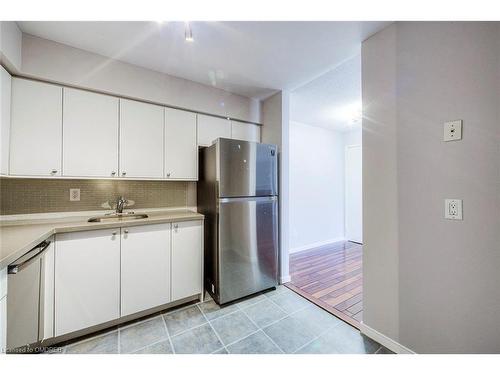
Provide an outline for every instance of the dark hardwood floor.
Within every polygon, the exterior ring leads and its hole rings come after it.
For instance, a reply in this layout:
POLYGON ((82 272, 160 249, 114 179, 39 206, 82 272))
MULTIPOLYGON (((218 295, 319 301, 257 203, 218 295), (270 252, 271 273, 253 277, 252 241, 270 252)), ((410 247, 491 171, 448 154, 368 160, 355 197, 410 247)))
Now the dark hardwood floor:
POLYGON ((362 304, 362 245, 351 242, 339 242, 336 243, 296 253, 290 255, 290 267, 291 283, 284 284, 291 289, 357 328, 362 320, 363 309, 362 304))

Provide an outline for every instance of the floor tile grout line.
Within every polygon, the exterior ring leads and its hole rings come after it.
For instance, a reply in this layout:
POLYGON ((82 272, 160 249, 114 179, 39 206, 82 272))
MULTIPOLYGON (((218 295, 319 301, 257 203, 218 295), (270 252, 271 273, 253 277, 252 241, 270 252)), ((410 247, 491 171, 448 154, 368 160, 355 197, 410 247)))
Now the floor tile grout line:
POLYGON ((174 338, 181 335, 186 333, 190 331, 201 327, 207 324, 208 322, 209 321, 205 321, 204 323, 188 328, 181 331, 175 334, 171 335, 172 338, 174 338))
MULTIPOLYGON (((217 332, 216 331, 212 325, 210 321, 206 316, 203 310, 203 309, 200 308, 200 310, 203 315, 207 321, 212 330, 222 345, 225 350, 229 353, 229 352, 227 349, 227 348, 217 332)), ((220 350, 221 348, 217 349, 220 350)))
POLYGON ((163 338, 163 339, 156 341, 144 346, 138 348, 132 352, 126 353, 122 353, 125 354, 134 354, 141 350, 142 350, 149 347, 157 344, 168 340, 168 337, 167 339, 163 338))
POLYGON ((295 350, 293 353, 294 354, 296 353, 300 350, 314 341, 318 339, 324 335, 331 330, 332 330, 338 326, 334 326, 327 329, 327 330, 320 334, 315 336, 315 337, 304 344, 295 350))
POLYGON ((259 327, 255 321, 243 310, 242 311, 243 313, 258 329, 255 333, 260 331, 283 353, 283 354, 285 353, 283 349, 268 335, 266 333, 263 329, 259 327))
POLYGON ((173 354, 177 354, 175 352, 175 349, 173 343, 171 339, 171 336, 169 331, 168 326, 165 319, 165 317, 162 313, 162 318, 167 334, 168 340, 170 344, 172 351, 173 354))

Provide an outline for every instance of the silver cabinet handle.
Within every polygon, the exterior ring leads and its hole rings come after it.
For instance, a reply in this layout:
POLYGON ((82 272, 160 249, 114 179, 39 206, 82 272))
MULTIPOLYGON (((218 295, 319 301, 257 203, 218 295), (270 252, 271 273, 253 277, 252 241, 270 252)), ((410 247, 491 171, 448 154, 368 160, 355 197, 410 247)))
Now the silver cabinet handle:
POLYGON ((26 255, 18 259, 23 259, 29 254, 34 253, 29 258, 24 260, 20 263, 16 263, 12 264, 7 267, 7 274, 16 274, 26 267, 31 264, 45 252, 48 248, 50 244, 50 241, 44 241, 34 248, 30 250, 26 255))
POLYGON ((122 171, 122 176, 125 176, 126 174, 125 170, 123 173, 122 171))
POLYGON ((174 224, 174 228, 177 229, 178 229, 178 224, 174 224))
POLYGON ((54 169, 52 171, 51 169, 51 174, 57 174, 58 170, 54 169))
POLYGON ((111 174, 113 176, 117 175, 116 174, 116 171, 112 171, 111 174))
POLYGON ((129 230, 124 230, 124 233, 127 234, 129 233, 129 230))
POLYGON ((116 230, 115 232, 112 232, 112 236, 116 236, 117 234, 116 230))
POLYGON ((167 177, 170 177, 171 173, 169 171, 167 174, 167 177))

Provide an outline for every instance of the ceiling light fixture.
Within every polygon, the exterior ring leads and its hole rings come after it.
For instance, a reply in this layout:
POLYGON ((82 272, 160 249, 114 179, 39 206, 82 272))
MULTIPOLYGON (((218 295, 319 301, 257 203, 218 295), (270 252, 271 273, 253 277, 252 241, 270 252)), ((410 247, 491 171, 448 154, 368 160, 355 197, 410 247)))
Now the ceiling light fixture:
POLYGON ((191 28, 189 22, 185 22, 185 40, 189 42, 193 42, 194 40, 191 28))

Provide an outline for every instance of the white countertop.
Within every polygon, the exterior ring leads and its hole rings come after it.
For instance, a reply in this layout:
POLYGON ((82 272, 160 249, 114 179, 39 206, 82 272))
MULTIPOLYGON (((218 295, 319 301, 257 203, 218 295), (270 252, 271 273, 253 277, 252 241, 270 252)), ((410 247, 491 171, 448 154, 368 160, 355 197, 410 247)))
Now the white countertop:
POLYGON ((60 218, 55 217, 48 219, 44 219, 3 221, 0 225, 0 270, 23 255, 41 242, 49 238, 56 233, 64 233, 98 229, 115 228, 180 221, 199 220, 203 220, 204 216, 196 212, 186 209, 160 211, 156 210, 149 211, 146 209, 136 213, 147 213, 149 218, 124 221, 115 220, 102 222, 94 222, 90 223, 86 220, 95 215, 68 216, 62 213, 60 218))

